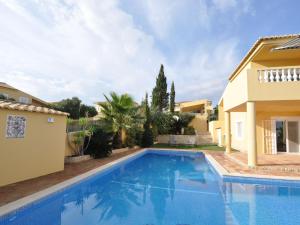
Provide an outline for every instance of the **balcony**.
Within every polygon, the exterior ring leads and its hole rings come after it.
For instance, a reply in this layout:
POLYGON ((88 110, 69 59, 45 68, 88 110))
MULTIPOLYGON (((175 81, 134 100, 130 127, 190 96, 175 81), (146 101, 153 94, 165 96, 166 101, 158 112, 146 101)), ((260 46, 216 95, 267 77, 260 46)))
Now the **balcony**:
POLYGON ((275 83, 284 82, 299 82, 300 80, 300 67, 292 67, 290 68, 281 68, 269 69, 259 70, 257 71, 258 75, 258 81, 261 83, 270 83, 277 82, 275 83))

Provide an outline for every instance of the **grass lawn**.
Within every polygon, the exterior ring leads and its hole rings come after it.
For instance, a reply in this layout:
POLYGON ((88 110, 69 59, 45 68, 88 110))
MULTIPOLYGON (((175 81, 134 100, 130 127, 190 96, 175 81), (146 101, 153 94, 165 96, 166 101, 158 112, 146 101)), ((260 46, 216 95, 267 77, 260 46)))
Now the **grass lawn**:
POLYGON ((161 144, 155 144, 151 147, 160 148, 168 148, 185 149, 191 149, 206 150, 223 151, 225 150, 225 148, 217 146, 218 145, 177 145, 161 144))

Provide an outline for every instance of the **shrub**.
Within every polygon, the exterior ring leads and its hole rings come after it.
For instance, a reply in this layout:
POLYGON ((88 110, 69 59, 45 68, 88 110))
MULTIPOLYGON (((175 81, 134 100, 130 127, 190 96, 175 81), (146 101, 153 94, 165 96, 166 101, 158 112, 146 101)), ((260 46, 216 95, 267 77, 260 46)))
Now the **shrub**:
POLYGON ((173 134, 181 134, 181 132, 182 128, 186 129, 191 121, 193 120, 194 116, 193 114, 187 113, 179 113, 172 118, 174 118, 174 122, 173 122, 170 133, 173 134))
POLYGON ((169 134, 181 134, 181 132, 182 128, 186 128, 193 119, 195 115, 188 113, 181 113, 173 114, 165 112, 156 112, 153 114, 152 123, 154 127, 154 130, 156 130, 158 135, 169 134))
POLYGON ((165 134, 170 134, 172 131, 173 125, 175 121, 174 120, 173 115, 169 113, 159 112, 158 111, 154 113, 152 117, 152 123, 158 135, 165 134))
POLYGON ((195 129, 191 126, 187 126, 189 127, 184 128, 184 134, 187 135, 195 135, 196 134, 195 129))
POLYGON ((145 120, 143 128, 144 128, 144 131, 142 135, 141 146, 144 147, 149 147, 153 145, 153 135, 152 130, 150 126, 151 120, 150 109, 148 103, 148 95, 146 92, 145 103, 145 120))
POLYGON ((105 127, 97 125, 97 126, 94 127, 92 136, 88 147, 86 153, 91 155, 95 158, 97 158, 106 157, 110 155, 112 151, 112 146, 113 136, 114 136, 112 131, 105 129, 105 127))
POLYGON ((152 131, 150 127, 145 127, 142 137, 141 146, 144 147, 149 147, 153 145, 153 135, 152 131))
POLYGON ((121 131, 118 132, 114 133, 113 132, 113 136, 112 145, 113 149, 117 149, 122 148, 122 140, 121 131))

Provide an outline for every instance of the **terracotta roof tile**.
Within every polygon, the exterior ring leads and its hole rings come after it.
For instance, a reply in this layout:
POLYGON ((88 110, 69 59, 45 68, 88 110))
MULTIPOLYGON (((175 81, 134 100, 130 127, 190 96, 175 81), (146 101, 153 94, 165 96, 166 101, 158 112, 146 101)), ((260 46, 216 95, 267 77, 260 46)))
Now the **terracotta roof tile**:
POLYGON ((8 101, 0 100, 0 109, 7 109, 23 111, 36 112, 50 114, 62 115, 67 116, 70 115, 67 113, 44 107, 29 105, 18 103, 8 101))

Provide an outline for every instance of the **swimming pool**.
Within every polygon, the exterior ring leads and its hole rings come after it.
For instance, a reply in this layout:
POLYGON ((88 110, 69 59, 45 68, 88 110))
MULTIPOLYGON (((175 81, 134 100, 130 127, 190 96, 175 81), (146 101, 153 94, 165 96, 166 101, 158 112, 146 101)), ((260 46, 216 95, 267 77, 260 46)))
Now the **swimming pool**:
POLYGON ((0 218, 0 225, 94 225, 98 224, 111 225, 163 225, 209 225, 240 225, 249 224, 253 225, 278 224, 300 224, 300 185, 296 182, 277 182, 264 180, 236 179, 232 178, 222 179, 209 164, 202 153, 148 150, 105 171, 84 180, 63 190, 53 194, 14 212, 0 218))

